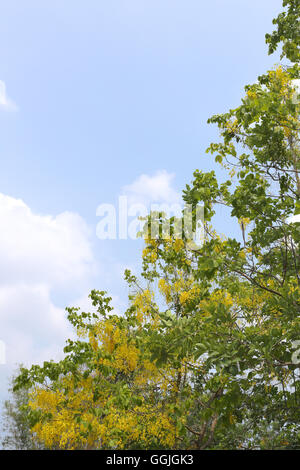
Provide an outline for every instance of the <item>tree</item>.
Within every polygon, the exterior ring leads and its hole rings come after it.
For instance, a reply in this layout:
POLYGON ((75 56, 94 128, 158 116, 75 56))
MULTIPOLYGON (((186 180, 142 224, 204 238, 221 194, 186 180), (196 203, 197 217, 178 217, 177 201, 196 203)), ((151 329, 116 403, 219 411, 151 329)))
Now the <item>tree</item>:
POLYGON ((27 450, 36 448, 36 444, 32 438, 31 427, 28 410, 29 392, 27 388, 23 388, 13 391, 14 381, 15 377, 13 377, 11 381, 11 386, 9 390, 11 395, 10 399, 4 402, 2 418, 2 427, 3 435, 1 444, 3 449, 20 450, 27 450))
POLYGON ((280 66, 259 77, 256 83, 245 87, 246 94, 238 108, 213 117, 208 122, 218 124, 222 140, 209 146, 208 153, 215 154, 215 160, 229 172, 225 182, 218 182, 214 172, 195 171, 193 182, 184 190, 184 201, 195 209, 200 202, 204 205, 206 243, 196 249, 181 228, 181 220, 166 217, 162 214, 150 214, 144 228, 145 245, 141 280, 126 271, 126 279, 130 288, 130 306, 123 316, 115 316, 104 292, 92 291, 91 298, 97 315, 68 308, 68 317, 80 336, 76 342, 68 341, 65 358, 59 363, 49 362, 23 370, 17 380, 15 390, 24 386, 32 388, 29 408, 35 419, 32 430, 38 440, 51 448, 191 448, 200 449, 223 448, 294 448, 299 446, 299 363, 293 359, 294 345, 300 338, 300 322, 299 225, 289 222, 291 216, 300 213, 299 123, 300 103, 295 84, 299 77, 299 38, 297 34, 300 14, 299 0, 283 2, 288 8, 275 21, 278 30, 265 38, 272 53, 282 41, 283 56, 291 61, 286 67, 280 66), (230 223, 241 227, 241 237, 225 237, 215 231, 213 221, 218 205, 225 205, 230 211, 230 223), (159 229, 156 238, 150 235, 154 217, 159 229), (167 226, 171 227, 169 235, 164 231, 167 226))
POLYGON ((282 5, 288 9, 282 12, 277 18, 273 20, 273 24, 277 25, 277 29, 271 34, 266 34, 266 43, 269 44, 269 54, 272 54, 277 48, 279 43, 282 43, 282 53, 281 58, 285 57, 289 59, 293 62, 299 63, 300 57, 300 53, 299 49, 300 43, 300 36, 299 31, 300 27, 299 16, 300 3, 299 0, 284 0, 282 5))
POLYGON ((167 388, 175 372, 169 367, 165 369, 165 375, 160 375, 155 363, 151 362, 148 350, 143 347, 147 330, 153 328, 156 320, 156 315, 148 303, 151 299, 150 293, 146 291, 136 296, 131 308, 121 317, 111 314, 110 299, 102 292, 92 291, 91 296, 93 303, 97 308, 98 314, 78 313, 77 309, 69 309, 68 318, 78 332, 79 340, 74 342, 69 341, 65 349, 66 357, 59 363, 44 363, 43 367, 33 366, 30 371, 23 369, 18 381, 21 384, 34 385, 30 396, 29 407, 35 418, 32 430, 38 441, 53 449, 130 448, 168 448, 173 446, 176 439, 176 428, 169 411, 175 392, 167 388))

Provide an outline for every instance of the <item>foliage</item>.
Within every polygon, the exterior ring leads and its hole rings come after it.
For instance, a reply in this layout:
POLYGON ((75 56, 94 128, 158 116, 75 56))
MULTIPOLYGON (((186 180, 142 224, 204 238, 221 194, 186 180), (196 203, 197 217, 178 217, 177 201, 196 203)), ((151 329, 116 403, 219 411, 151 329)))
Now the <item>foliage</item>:
POLYGON ((59 363, 49 362, 23 370, 17 380, 16 390, 25 386, 31 388, 29 408, 34 424, 32 431, 37 440, 50 448, 84 449, 181 448, 209 449, 248 448, 296 448, 299 441, 299 364, 292 359, 295 341, 300 340, 300 321, 299 226, 288 218, 300 213, 299 122, 300 102, 295 85, 299 77, 299 0, 285 0, 283 5, 289 8, 275 20, 278 30, 266 37, 271 53, 282 43, 284 56, 292 61, 288 67, 279 66, 259 77, 256 83, 245 87, 245 95, 239 107, 224 114, 213 116, 208 122, 218 124, 222 142, 211 144, 208 150, 228 173, 226 181, 219 183, 213 171, 206 173, 195 170, 193 182, 184 190, 184 201, 195 208, 200 203, 204 204, 205 225, 205 243, 196 250, 184 234, 178 235, 178 219, 165 220, 164 214, 156 214, 160 229, 156 238, 149 236, 149 218, 144 230, 145 243, 141 281, 126 270, 125 276, 130 288, 129 307, 122 317, 115 315, 104 292, 92 291, 91 298, 97 314, 79 312, 76 308, 68 309, 68 317, 78 334, 78 341, 69 341, 65 349, 65 358, 59 363), (226 206, 230 212, 229 224, 240 226, 240 237, 225 237, 217 233, 213 226, 214 216, 219 205, 226 206), (172 227, 169 234, 164 231, 168 224, 172 227))
POLYGON ((269 53, 271 54, 276 50, 279 43, 282 43, 282 54, 281 58, 286 57, 293 62, 299 62, 300 58, 300 53, 299 49, 300 43, 300 24, 299 20, 300 2, 299 0, 283 0, 283 6, 288 8, 280 14, 279 14, 277 18, 273 20, 273 24, 277 25, 277 29, 271 34, 266 34, 266 41, 269 46, 269 53))

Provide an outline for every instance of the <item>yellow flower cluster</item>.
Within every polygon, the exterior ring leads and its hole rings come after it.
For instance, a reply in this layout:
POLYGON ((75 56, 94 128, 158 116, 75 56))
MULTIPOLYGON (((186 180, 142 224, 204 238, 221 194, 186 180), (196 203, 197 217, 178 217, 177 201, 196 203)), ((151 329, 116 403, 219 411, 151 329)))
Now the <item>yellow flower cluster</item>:
POLYGON ((147 240, 147 243, 145 248, 143 249, 142 254, 143 259, 144 259, 151 263, 155 263, 157 259, 158 255, 157 257, 156 243, 155 240, 147 240))
POLYGON ((120 342, 120 338, 121 334, 120 329, 110 321, 106 320, 107 321, 101 322, 99 323, 95 329, 98 334, 101 341, 105 349, 110 353, 112 353, 114 349, 116 344, 120 342))
POLYGON ((290 78, 288 73, 283 70, 282 66, 278 66, 275 70, 269 71, 269 76, 271 81, 279 84, 281 88, 281 93, 285 95, 288 91, 290 86, 290 78))
POLYGON ((155 382, 156 384, 158 374, 158 370, 154 362, 152 362, 148 359, 144 359, 146 360, 141 361, 141 366, 139 372, 136 376, 134 380, 134 383, 138 386, 145 386, 146 384, 155 382))
POLYGON ((184 243, 182 239, 178 238, 174 240, 173 247, 176 253, 177 253, 184 247, 184 243))
MULTIPOLYGON (((101 359, 100 362, 104 365, 111 365, 116 369, 124 372, 133 371, 136 367, 139 355, 138 349, 132 344, 130 344, 126 330, 122 330, 110 320, 105 320, 104 322, 100 322, 95 329, 103 348, 109 353, 113 355, 111 360, 105 359, 101 359)), ((98 349, 99 345, 94 333, 90 335, 90 341, 94 350, 98 349)))
POLYGON ((180 302, 181 304, 185 304, 186 302, 190 300, 191 296, 191 291, 183 291, 180 295, 180 302))
POLYGON ((252 99, 256 99, 257 97, 256 91, 255 93, 253 90, 248 90, 247 93, 248 98, 252 100, 252 99))
POLYGON ((64 406, 59 406, 53 399, 54 392, 42 390, 37 391, 35 399, 29 405, 34 409, 38 409, 45 413, 49 413, 49 401, 51 405, 52 417, 36 424, 32 430, 37 440, 43 442, 48 449, 87 449, 100 448, 113 441, 115 447, 121 449, 126 447, 127 442, 137 442, 147 447, 156 442, 171 448, 175 441, 175 427, 166 413, 161 408, 143 404, 130 410, 120 409, 112 406, 109 413, 98 418, 90 410, 98 405, 92 401, 92 389, 83 384, 79 387, 75 388, 74 393, 70 392, 68 398, 68 404, 64 403, 64 406), (80 404, 77 400, 72 402, 72 395, 80 395, 80 404), (80 421, 74 419, 80 409, 80 421))
POLYGON ((139 322, 142 323, 147 317, 151 316, 152 312, 154 293, 149 290, 150 289, 145 289, 144 291, 137 293, 134 299, 133 304, 136 308, 136 315, 139 322))
POLYGON ((188 302, 195 299, 200 293, 200 288, 192 279, 188 278, 183 278, 184 274, 181 270, 178 274, 179 274, 179 278, 175 282, 169 283, 164 279, 160 279, 158 282, 158 286, 160 291, 163 295, 167 303, 170 303, 173 299, 178 298, 182 306, 188 302))
POLYGON ((226 291, 220 290, 216 290, 218 291, 213 292, 208 300, 204 300, 200 302, 200 306, 204 313, 210 314, 208 310, 208 307, 213 306, 217 306, 221 304, 224 305, 228 308, 232 307, 234 301, 230 293, 226 291))
POLYGON ((134 371, 137 366, 139 355, 139 351, 136 347, 126 342, 117 347, 114 357, 113 363, 114 367, 121 371, 125 372, 134 371))
POLYGON ((238 132, 238 120, 236 119, 234 120, 229 120, 225 123, 225 127, 229 132, 234 133, 238 132))

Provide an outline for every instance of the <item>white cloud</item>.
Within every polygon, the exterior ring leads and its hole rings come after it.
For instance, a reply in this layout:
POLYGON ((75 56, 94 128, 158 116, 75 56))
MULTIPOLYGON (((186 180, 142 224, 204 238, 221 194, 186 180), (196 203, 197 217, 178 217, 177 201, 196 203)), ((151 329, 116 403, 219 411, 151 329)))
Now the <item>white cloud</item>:
POLYGON ((11 365, 18 363, 36 363, 52 358, 60 351, 71 331, 64 309, 53 302, 53 295, 73 292, 74 297, 81 296, 88 288, 90 280, 96 271, 88 227, 82 218, 77 214, 68 212, 62 213, 55 217, 35 214, 22 200, 0 194, 0 337, 7 345, 7 362, 11 365))
POLYGON ((17 107, 15 103, 10 99, 8 97, 6 93, 6 86, 4 81, 0 80, 0 110, 11 111, 16 111, 17 109, 17 107))
POLYGON ((89 238, 89 230, 83 219, 75 213, 65 212, 55 217, 34 214, 28 206, 21 200, 0 194, 0 258, 1 262, 0 277, 0 285, 20 282, 26 280, 26 284, 45 283, 52 287, 64 287, 85 280, 91 269, 93 261, 93 256, 89 238))
POLYGON ((300 214, 295 215, 291 216, 287 219, 287 223, 300 223, 300 214))
POLYGON ((132 184, 123 187, 123 194, 128 195, 129 204, 142 204, 147 205, 154 203, 179 204, 181 200, 181 196, 172 186, 172 184, 175 174, 169 173, 165 170, 158 171, 152 176, 145 174, 140 175, 132 184))
POLYGON ((62 349, 66 339, 73 333, 66 319, 64 309, 55 306, 51 300, 48 286, 44 285, 40 285, 30 286, 24 283, 23 284, 0 287, 0 321, 1 331, 0 335, 6 346, 6 358, 8 365, 13 366, 17 364, 22 363, 29 367, 32 363, 40 363, 46 360, 53 359, 57 359, 62 352, 62 349))

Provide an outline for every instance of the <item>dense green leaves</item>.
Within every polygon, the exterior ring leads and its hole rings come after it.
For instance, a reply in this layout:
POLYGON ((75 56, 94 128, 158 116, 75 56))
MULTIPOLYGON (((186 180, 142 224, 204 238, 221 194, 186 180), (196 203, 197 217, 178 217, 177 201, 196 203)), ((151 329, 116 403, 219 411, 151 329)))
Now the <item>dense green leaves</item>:
POLYGON ((300 23, 299 19, 300 13, 300 0, 283 0, 283 6, 287 8, 285 11, 279 14, 277 18, 273 20, 273 24, 278 28, 271 34, 266 34, 266 41, 269 46, 269 54, 272 54, 277 48, 280 43, 282 43, 282 58, 286 57, 293 62, 299 62, 300 58, 300 54, 299 50, 300 44, 300 23))

